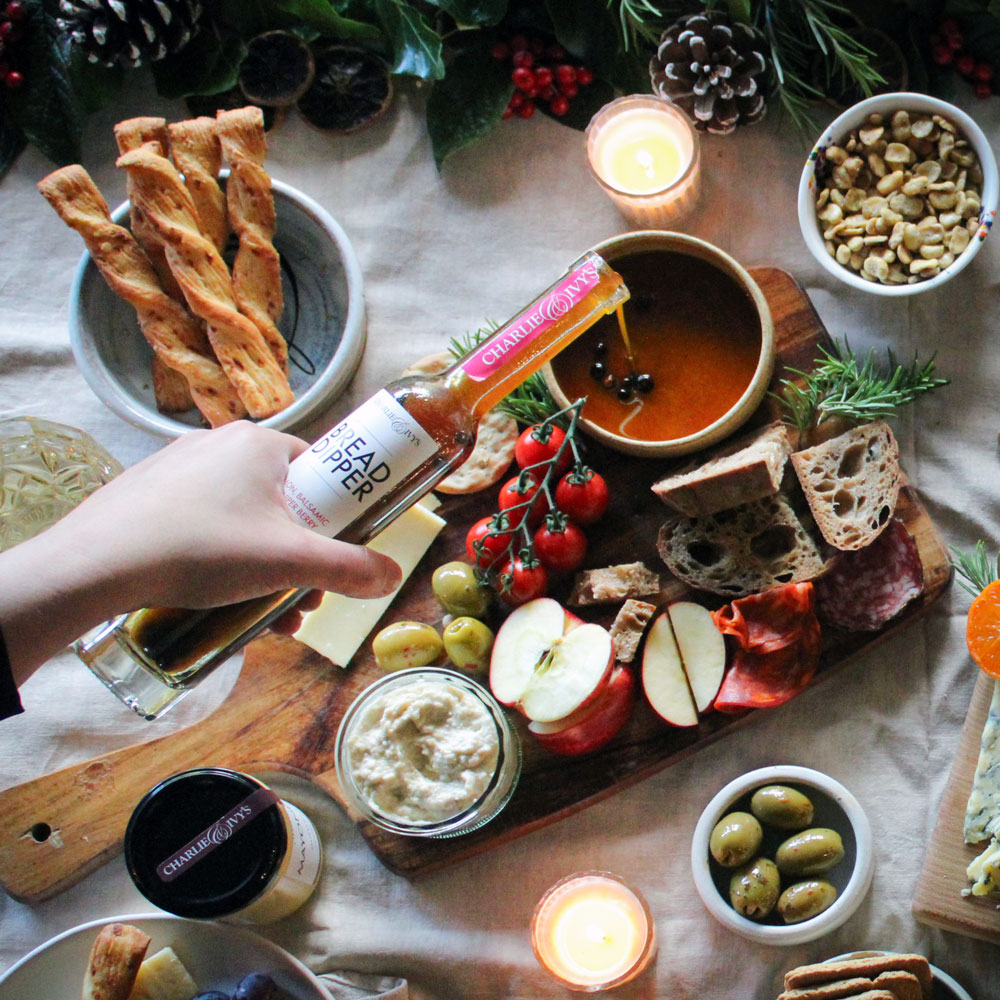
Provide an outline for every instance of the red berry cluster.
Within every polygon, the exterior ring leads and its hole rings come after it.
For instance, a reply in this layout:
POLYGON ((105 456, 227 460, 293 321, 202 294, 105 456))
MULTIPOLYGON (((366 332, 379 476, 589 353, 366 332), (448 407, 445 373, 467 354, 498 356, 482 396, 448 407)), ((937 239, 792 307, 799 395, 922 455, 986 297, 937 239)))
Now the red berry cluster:
POLYGON ((990 64, 984 61, 977 60, 973 54, 964 48, 964 40, 958 24, 954 19, 948 19, 940 24, 937 31, 930 36, 932 58, 937 65, 944 67, 951 66, 963 77, 974 85, 976 95, 980 98, 987 98, 994 93, 992 85, 994 70, 990 64))
POLYGON ((0 81, 10 90, 16 90, 24 85, 24 72, 17 68, 15 57, 18 45, 24 35, 24 23, 28 14, 27 6, 20 0, 10 0, 0 15, 0 81))
POLYGON ((541 37, 518 34, 507 40, 498 40, 492 47, 493 58, 499 61, 509 61, 512 65, 511 80, 516 88, 503 115, 505 119, 513 117, 529 118, 534 114, 538 100, 546 102, 551 113, 561 117, 568 113, 572 99, 576 97, 580 89, 589 86, 594 80, 594 73, 585 66, 570 64, 566 50, 557 44, 545 42, 541 37))

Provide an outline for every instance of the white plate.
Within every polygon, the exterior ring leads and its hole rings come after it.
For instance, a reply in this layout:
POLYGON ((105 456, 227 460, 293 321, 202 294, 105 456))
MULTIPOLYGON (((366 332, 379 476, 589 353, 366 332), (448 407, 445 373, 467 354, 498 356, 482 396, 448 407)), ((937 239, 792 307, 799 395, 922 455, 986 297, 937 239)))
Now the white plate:
POLYGON ((163 914, 135 914, 94 920, 66 931, 30 952, 0 977, 0 1000, 62 1000, 79 996, 90 951, 99 928, 113 922, 133 924, 152 938, 147 956, 166 946, 172 947, 189 971, 200 990, 218 989, 230 994, 244 976, 252 972, 265 972, 295 1000, 331 1000, 321 983, 303 964, 272 942, 242 928, 219 923, 192 920, 163 914))

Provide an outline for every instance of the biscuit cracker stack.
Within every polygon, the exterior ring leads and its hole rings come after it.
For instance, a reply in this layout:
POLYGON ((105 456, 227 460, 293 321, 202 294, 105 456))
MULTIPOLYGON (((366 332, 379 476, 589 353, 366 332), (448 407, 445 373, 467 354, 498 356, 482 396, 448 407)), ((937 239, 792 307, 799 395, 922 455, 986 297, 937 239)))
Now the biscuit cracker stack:
POLYGON ((929 1000, 932 992, 932 974, 927 958, 914 954, 859 953, 855 956, 843 960, 798 967, 786 973, 784 979, 784 990, 777 1000, 840 1000, 845 997, 854 1000, 929 1000))
POLYGON ((249 107, 169 125, 162 118, 132 118, 114 127, 120 155, 116 165, 127 170, 131 230, 113 223, 106 203, 82 165, 63 167, 39 181, 38 188, 64 221, 82 236, 95 263, 114 292, 134 306, 142 332, 154 351, 152 383, 160 411, 180 412, 195 404, 208 424, 214 427, 247 415, 263 419, 284 410, 295 399, 288 381, 288 348, 277 327, 282 309, 280 261, 273 244, 276 221, 270 179, 263 166, 266 144, 261 109, 249 107), (221 256, 231 229, 240 244, 231 270, 221 256), (231 169, 225 190, 218 181, 224 157, 231 169))

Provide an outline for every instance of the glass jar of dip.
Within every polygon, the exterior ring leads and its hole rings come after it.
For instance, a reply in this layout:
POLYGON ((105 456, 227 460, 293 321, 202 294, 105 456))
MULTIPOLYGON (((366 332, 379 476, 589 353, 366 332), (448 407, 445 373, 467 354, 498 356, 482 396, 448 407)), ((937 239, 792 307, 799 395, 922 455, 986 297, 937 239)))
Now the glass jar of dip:
POLYGON ((125 863, 135 885, 151 903, 171 913, 188 918, 220 919, 239 924, 271 923, 290 914, 305 902, 319 882, 323 850, 313 823, 299 808, 280 798, 262 782, 246 774, 224 768, 208 767, 181 772, 161 782, 145 795, 131 815, 124 838, 125 863))
POLYGON ((513 795, 521 769, 521 745, 501 706, 484 687, 463 674, 444 668, 430 667, 399 671, 385 676, 364 690, 346 711, 338 731, 335 750, 337 773, 349 808, 365 820, 393 833, 424 837, 452 837, 477 829, 497 815, 513 795))

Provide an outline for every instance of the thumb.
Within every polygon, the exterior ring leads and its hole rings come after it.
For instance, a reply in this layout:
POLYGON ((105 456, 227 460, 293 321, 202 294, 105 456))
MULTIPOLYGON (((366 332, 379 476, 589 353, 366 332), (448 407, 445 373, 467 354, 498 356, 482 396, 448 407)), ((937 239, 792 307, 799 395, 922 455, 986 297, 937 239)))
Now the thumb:
POLYGON ((399 566, 389 557, 363 546, 323 537, 304 529, 305 540, 300 538, 294 569, 297 586, 326 590, 357 598, 373 598, 389 594, 401 584, 401 572, 399 566))

